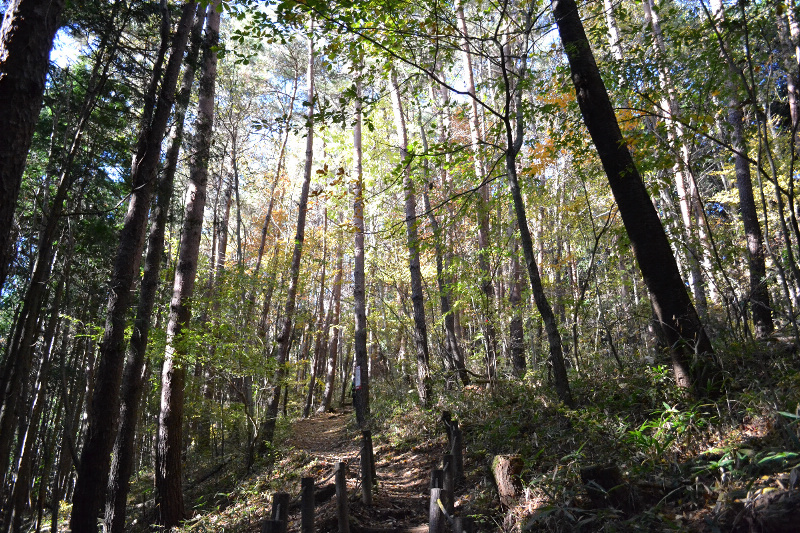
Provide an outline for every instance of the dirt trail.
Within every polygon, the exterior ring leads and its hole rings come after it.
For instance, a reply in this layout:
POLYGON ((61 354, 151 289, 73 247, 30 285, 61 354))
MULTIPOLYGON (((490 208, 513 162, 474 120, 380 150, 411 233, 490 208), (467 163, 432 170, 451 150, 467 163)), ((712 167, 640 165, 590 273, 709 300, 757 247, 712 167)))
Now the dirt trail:
MULTIPOLYGON (((379 486, 373 493, 373 507, 367 507, 362 504, 359 474, 360 435, 353 431, 348 432, 347 425, 352 419, 352 410, 331 412, 296 422, 293 427, 290 442, 296 451, 302 451, 308 454, 308 466, 302 475, 315 477, 318 487, 330 488, 316 507, 316 532, 338 532, 336 517, 336 497, 329 495, 333 479, 319 483, 330 476, 337 461, 348 462, 348 488, 352 533, 408 533, 427 532, 429 478, 434 459, 442 455, 441 445, 434 443, 422 446, 397 454, 387 445, 376 446, 374 451, 379 486)), ((299 511, 290 516, 289 531, 299 531, 300 517, 299 511)))

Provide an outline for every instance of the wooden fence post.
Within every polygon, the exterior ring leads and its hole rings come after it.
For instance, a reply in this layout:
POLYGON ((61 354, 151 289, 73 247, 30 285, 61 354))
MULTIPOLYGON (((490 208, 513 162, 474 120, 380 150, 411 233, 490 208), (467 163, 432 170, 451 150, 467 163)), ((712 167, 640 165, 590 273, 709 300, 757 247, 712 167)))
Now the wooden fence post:
POLYGON ((457 421, 452 423, 452 433, 451 454, 453 455, 455 468, 454 477, 454 484, 460 484, 463 480, 464 475, 463 452, 463 435, 457 421))
POLYGON ((429 522, 429 533, 443 533, 444 529, 445 518, 439 506, 438 501, 440 501, 442 489, 440 488, 431 488, 430 491, 429 522))
POLYGON ((429 512, 429 533, 442 533, 444 530, 445 518, 439 505, 439 500, 442 499, 444 472, 438 468, 431 471, 431 486, 429 512))
POLYGON ((472 519, 465 517, 455 517, 453 521, 454 523, 454 533, 473 533, 474 529, 472 519))
POLYGON ((443 503, 448 513, 452 515, 454 508, 454 490, 455 468, 453 454, 447 454, 443 456, 443 498, 443 503))
POLYGON ((289 506, 290 496, 287 492, 277 492, 273 495, 272 512, 272 520, 283 522, 279 533, 287 533, 288 527, 289 506))
POLYGON ((315 510, 314 481, 314 477, 303 477, 301 480, 301 533, 314 533, 315 510))
POLYGON ((261 533, 281 533, 284 527, 283 523, 279 520, 268 519, 263 522, 262 526, 261 533))
POLYGON ((371 433, 368 429, 362 432, 362 447, 360 460, 361 468, 362 490, 362 502, 367 506, 372 506, 373 473, 373 468, 370 457, 372 448, 371 433))
POLYGON ((337 510, 340 533, 350 533, 349 522, 349 514, 346 481, 346 474, 347 466, 345 462, 338 462, 336 466, 335 475, 335 481, 337 501, 337 510))

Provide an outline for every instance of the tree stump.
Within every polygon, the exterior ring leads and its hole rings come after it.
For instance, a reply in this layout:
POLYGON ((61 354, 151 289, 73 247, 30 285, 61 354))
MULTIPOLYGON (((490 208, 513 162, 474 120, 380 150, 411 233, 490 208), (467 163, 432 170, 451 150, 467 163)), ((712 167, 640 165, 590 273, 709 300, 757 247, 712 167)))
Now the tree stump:
POLYGON ((511 507, 520 494, 522 487, 520 476, 524 465, 520 456, 516 455, 498 455, 493 458, 492 465, 492 472, 497 488, 501 503, 507 507, 511 507))
POLYGON ((791 490, 789 491, 773 491, 757 497, 745 518, 748 523, 750 532, 790 533, 798 531, 798 517, 800 513, 800 491, 791 490))

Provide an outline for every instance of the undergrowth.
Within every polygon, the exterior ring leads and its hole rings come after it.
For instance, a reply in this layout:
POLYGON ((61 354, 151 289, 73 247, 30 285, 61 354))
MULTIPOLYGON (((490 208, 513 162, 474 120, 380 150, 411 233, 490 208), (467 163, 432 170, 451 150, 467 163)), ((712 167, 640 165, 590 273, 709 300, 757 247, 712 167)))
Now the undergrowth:
MULTIPOLYGON (((462 427, 464 438, 466 481, 458 490, 456 512, 473 517, 479 531, 704 531, 752 531, 761 496, 781 492, 800 481, 800 442, 800 376, 794 354, 778 344, 751 344, 726 346, 718 354, 726 376, 725 394, 717 401, 691 401, 675 385, 667 366, 629 362, 622 376, 616 366, 597 366, 590 375, 571 374, 571 387, 578 406, 572 410, 559 403, 548 381, 546 369, 532 370, 522 379, 501 378, 491 390, 485 383, 441 392, 435 405, 427 409, 419 408, 409 383, 374 383, 372 407, 374 444, 386 453, 397 455, 434 444, 441 449, 446 439, 441 413, 449 410, 462 427), (581 478, 581 470, 592 465, 617 465, 623 480, 628 500, 622 505, 601 505, 592 500, 581 478), (491 470, 492 460, 497 455, 519 455, 523 465, 516 503, 508 507, 500 505, 491 470)), ((242 457, 234 457, 222 475, 188 490, 187 501, 196 517, 187 522, 184 531, 255 531, 266 514, 272 493, 297 482, 302 472, 314 471, 325 477, 327 465, 316 465, 312 456, 285 444, 291 420, 283 420, 271 456, 246 474, 242 457)), ((220 457, 192 463, 188 478, 209 470, 220 457)), ((143 476, 135 492, 139 502, 146 499, 148 476, 143 476)), ((354 439, 359 435, 352 416, 347 433, 354 439)))

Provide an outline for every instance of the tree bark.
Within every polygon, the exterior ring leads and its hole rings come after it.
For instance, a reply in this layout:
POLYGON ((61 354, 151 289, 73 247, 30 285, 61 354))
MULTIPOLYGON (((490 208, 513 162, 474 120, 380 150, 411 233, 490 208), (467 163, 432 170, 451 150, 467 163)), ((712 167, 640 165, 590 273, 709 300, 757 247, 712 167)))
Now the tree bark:
MULTIPOLYGON (((450 302, 451 288, 445 273, 445 254, 441 226, 432 208, 427 190, 424 187, 422 192, 425 209, 433 232, 437 273, 437 279, 440 301, 440 309, 443 319, 445 338, 445 346, 448 356, 460 379, 465 386, 469 384, 469 375, 466 370, 463 352, 455 332, 455 320, 450 302)), ((427 137, 420 117, 420 127, 421 137, 424 153, 428 153, 427 137)), ((426 159, 423 167, 426 174, 426 181, 428 181, 428 165, 426 159)), ((429 181, 429 187, 433 186, 429 181)), ((442 142, 446 141, 443 137, 442 142)))
POLYGON ((189 189, 181 236, 178 263, 175 273, 167 332, 165 355, 162 371, 161 399, 156 444, 155 485, 159 524, 166 529, 177 526, 185 517, 182 487, 182 441, 184 392, 186 372, 182 359, 186 350, 182 345, 182 336, 191 316, 191 302, 194 292, 207 191, 208 170, 214 122, 215 85, 217 69, 217 56, 216 47, 219 41, 220 14, 215 1, 208 4, 207 21, 202 47, 201 73, 199 86, 197 117, 193 150, 190 161, 189 189))
POLYGON ((494 321, 493 305, 495 297, 489 260, 489 204, 490 192, 488 186, 485 182, 487 177, 484 163, 481 153, 481 137, 476 92, 473 72, 472 55, 470 51, 469 36, 462 4, 459 0, 456 10, 462 43, 462 59, 470 106, 470 136, 476 176, 480 183, 479 193, 476 197, 477 201, 478 227, 478 265, 481 277, 480 284, 484 300, 483 303, 486 319, 483 327, 486 339, 486 356, 487 372, 491 383, 495 380, 497 361, 497 337, 494 321))
MULTIPOLYGON (((359 427, 363 430, 369 428, 370 396, 369 358, 367 351, 367 332, 365 282, 365 260, 364 237, 365 232, 362 136, 362 81, 359 75, 356 80, 355 118, 353 127, 355 176, 353 209, 354 241, 354 260, 353 287, 354 309, 354 372, 357 368, 359 373, 358 385, 353 388, 353 402, 359 427)), ((344 401, 347 383, 344 379, 340 404, 344 401)), ((350 368, 350 362, 346 361, 343 374, 346 379, 350 368)), ((358 64, 359 74, 362 65, 358 64)))
POLYGON ((696 394, 711 392, 710 381, 717 379, 716 363, 713 357, 713 349, 695 309, 689 298, 662 225, 621 132, 609 98, 590 47, 574 0, 554 0, 551 5, 571 70, 572 79, 583 118, 603 165, 646 285, 650 293, 656 316, 671 347, 673 369, 677 383, 680 387, 693 389, 696 394))
MULTIPOLYGON (((684 260, 689 272, 689 284, 692 290, 695 305, 701 317, 707 316, 706 287, 706 277, 711 275, 711 269, 710 254, 706 253, 704 248, 702 257, 698 249, 698 243, 709 245, 705 231, 702 207, 696 185, 690 169, 689 150, 683 139, 683 126, 679 120, 680 111, 671 74, 665 62, 666 49, 660 23, 660 19, 653 0, 645 0, 643 4, 645 20, 650 25, 654 40, 653 49, 662 92, 661 109, 667 129, 667 137, 674 160, 673 170, 685 240, 684 260), (705 276, 702 267, 706 268, 705 276)), ((713 278, 708 288, 714 293, 713 278)))
POLYGON ((6 7, 0 32, 0 122, 3 126, 0 130, 0 292, 4 285, 10 265, 12 255, 13 218, 28 153, 41 106, 49 60, 49 55, 65 0, 12 0, 6 7))
POLYGON ((120 427, 114 445, 105 511, 105 529, 112 533, 122 533, 125 529, 126 507, 130 479, 134 465, 136 423, 138 419, 142 392, 146 375, 144 371, 146 351, 164 250, 165 234, 179 154, 183 138, 185 118, 195 74, 206 10, 199 8, 192 32, 192 44, 186 58, 186 66, 183 76, 181 88, 176 101, 175 128, 166 158, 166 164, 163 174, 158 180, 157 202, 151 215, 153 222, 148 238, 148 244, 138 306, 123 376, 120 411, 120 427))
MULTIPOLYGON (((108 77, 108 70, 116 55, 119 37, 112 37, 115 15, 113 11, 100 42, 82 105, 79 118, 61 165, 62 169, 55 192, 46 213, 42 215, 43 227, 39 233, 36 258, 8 350, 9 355, 4 363, 0 389, 2 393, 0 415, 0 488, 5 485, 6 465, 18 415, 18 403, 21 398, 20 392, 31 365, 33 352, 40 329, 40 312, 47 295, 47 287, 58 242, 57 236, 65 204, 76 177, 72 170, 74 161, 82 145, 82 140, 99 95, 108 77)), ((55 161, 51 159, 50 164, 55 165, 55 161)))
POLYGON ((101 346, 92 402, 89 407, 87 434, 77 470, 78 477, 73 496, 73 505, 70 526, 73 531, 94 531, 97 526, 97 516, 103 501, 107 483, 112 449, 119 418, 120 390, 124 359, 124 335, 132 285, 140 263, 149 209, 155 183, 161 144, 175 97, 175 89, 190 31, 195 3, 190 1, 184 6, 181 18, 172 41, 170 58, 165 71, 158 100, 150 122, 140 136, 132 169, 133 190, 121 232, 112 272, 105 330, 101 346))
POLYGON ((337 248, 337 261, 336 272, 333 283, 333 311, 331 325, 333 330, 327 348, 327 360, 325 386, 321 401, 316 413, 323 413, 329 409, 332 400, 337 364, 337 359, 339 347, 340 331, 340 322, 341 302, 343 269, 344 249, 340 239, 337 248))
POLYGON ((285 307, 278 336, 279 348, 276 371, 273 380, 273 389, 270 395, 267 408, 260 432, 258 450, 260 454, 266 453, 266 444, 272 441, 276 425, 283 382, 285 375, 285 365, 288 360, 291 343, 291 335, 296 304, 297 290, 303 249, 309 192, 312 173, 313 157, 315 88, 314 77, 314 52, 313 21, 308 35, 307 100, 309 105, 306 123, 307 129, 304 175, 298 207, 298 215, 292 262, 290 269, 290 280, 285 307))
POLYGON ((402 101, 396 71, 392 69, 390 77, 392 99, 395 118, 395 129, 400 142, 399 155, 401 164, 403 168, 403 183, 405 198, 405 207, 407 242, 409 254, 409 268, 411 284, 411 297, 413 306, 414 330, 415 345, 417 358, 417 389, 422 406, 427 406, 431 399, 431 379, 429 367, 429 353, 419 249, 420 244, 417 231, 416 200, 414 184, 410 176, 407 131, 402 101))
MULTIPOLYGON (((748 147, 744 129, 743 103, 737 97, 738 89, 736 81, 740 77, 734 65, 728 64, 728 78, 724 81, 729 94, 727 118, 731 148, 734 152, 734 165, 736 177, 736 184, 739 195, 739 205, 746 241, 749 279, 749 293, 747 299, 750 303, 756 338, 763 338, 774 331, 769 292, 767 285, 763 237, 755 203, 748 152, 748 147)), ((713 0, 711 4, 716 16, 721 20, 724 16, 720 0, 713 0)), ((796 87, 790 82, 789 89, 790 103, 796 104, 796 87)), ((792 114, 793 130, 797 128, 796 105, 791 105, 790 110, 792 114)), ((791 242, 787 242, 787 248, 791 247, 791 242)))
POLYGON ((520 277, 522 271, 518 256, 518 248, 516 242, 514 242, 514 248, 510 258, 511 264, 510 272, 511 276, 510 282, 509 303, 513 314, 509 324, 510 350, 512 368, 515 376, 521 377, 525 376, 526 364, 524 334, 522 315, 523 310, 521 294, 522 290, 520 277))
POLYGON ((310 415, 315 393, 317 376, 319 368, 323 359, 323 352, 327 345, 327 335, 332 315, 332 311, 330 307, 328 313, 325 312, 325 290, 327 270, 327 238, 328 218, 327 209, 325 206, 323 217, 324 218, 323 229, 322 269, 320 275, 320 286, 317 307, 317 316, 316 323, 314 327, 315 333, 313 358, 310 361, 310 367, 309 380, 303 413, 303 417, 306 418, 310 415))

